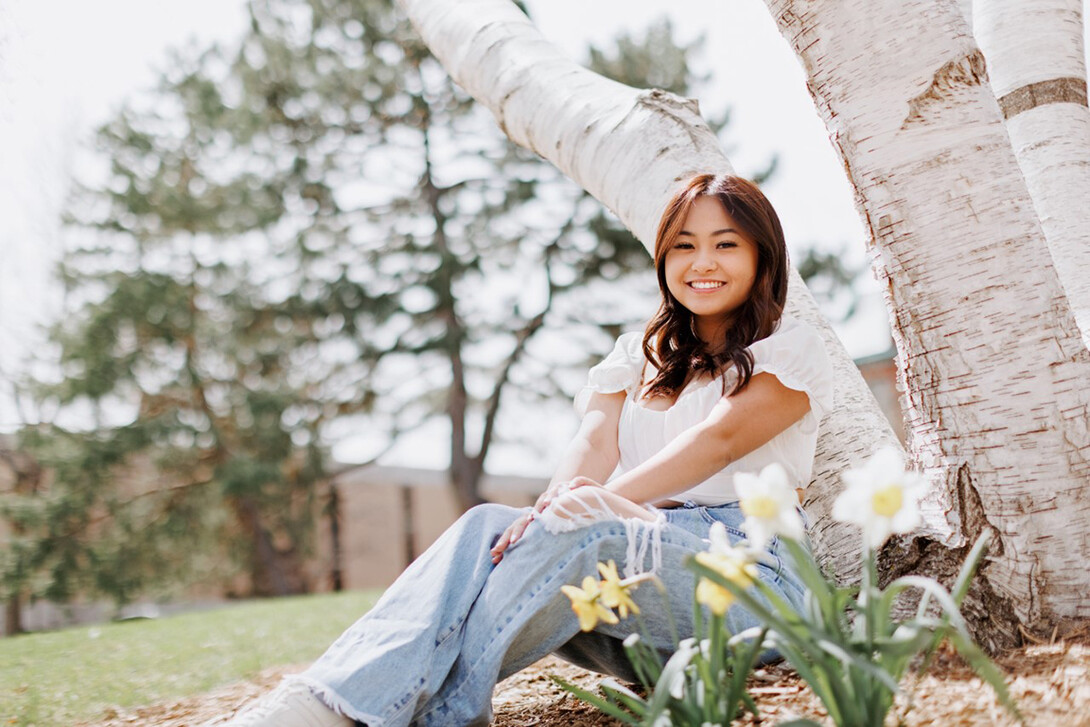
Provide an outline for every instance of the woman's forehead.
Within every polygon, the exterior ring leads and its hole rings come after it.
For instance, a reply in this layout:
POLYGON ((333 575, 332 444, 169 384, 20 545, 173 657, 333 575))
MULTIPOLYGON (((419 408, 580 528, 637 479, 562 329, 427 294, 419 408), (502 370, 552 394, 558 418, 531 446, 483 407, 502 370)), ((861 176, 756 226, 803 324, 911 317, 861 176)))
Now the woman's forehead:
POLYGON ((733 229, 737 231, 741 231, 734 219, 726 210, 721 202, 716 197, 702 196, 696 199, 691 206, 682 225, 682 232, 694 232, 690 228, 700 227, 702 232, 707 232, 707 228, 722 229, 733 229))

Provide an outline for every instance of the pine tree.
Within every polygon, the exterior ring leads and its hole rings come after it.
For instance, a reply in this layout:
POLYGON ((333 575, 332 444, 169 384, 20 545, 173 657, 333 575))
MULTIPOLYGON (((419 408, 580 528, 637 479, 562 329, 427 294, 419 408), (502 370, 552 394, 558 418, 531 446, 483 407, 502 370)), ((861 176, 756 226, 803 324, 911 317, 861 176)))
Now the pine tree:
MULTIPOLYGON (((86 592, 106 593, 123 603, 157 583, 230 575, 222 554, 234 556, 256 595, 308 590, 312 577, 304 568, 329 459, 330 427, 356 422, 385 442, 439 416, 450 426, 450 481, 463 507, 477 503, 486 458, 499 435, 502 399, 514 384, 540 398, 564 394, 563 367, 581 368, 601 350, 559 362, 531 344, 548 327, 578 326, 611 334, 572 336, 574 342, 605 340, 649 311, 626 307, 614 284, 636 275, 654 297, 647 252, 600 205, 535 156, 509 143, 489 116, 452 82, 386 0, 273 0, 251 3, 251 27, 236 49, 216 47, 176 54, 155 92, 132 103, 100 131, 99 146, 111 165, 108 181, 85 187, 69 214, 83 239, 62 265, 71 312, 52 334, 61 354, 63 380, 38 392, 63 410, 90 409, 94 427, 43 425, 24 432, 23 443, 53 475, 45 495, 12 500, 5 511, 22 533, 3 568, 33 594, 63 601, 86 592)), ((677 46, 666 24, 641 39, 621 38, 615 52, 593 51, 591 63, 628 81, 685 91, 692 82, 688 47, 677 46)))

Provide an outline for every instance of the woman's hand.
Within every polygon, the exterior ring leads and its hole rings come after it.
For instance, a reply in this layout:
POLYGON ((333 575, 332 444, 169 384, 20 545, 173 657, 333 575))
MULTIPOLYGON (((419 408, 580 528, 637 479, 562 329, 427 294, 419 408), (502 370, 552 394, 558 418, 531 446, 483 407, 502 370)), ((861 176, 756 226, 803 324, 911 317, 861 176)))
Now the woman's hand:
POLYGON ((567 482, 557 482, 552 485, 543 493, 538 498, 533 508, 535 513, 541 513, 558 497, 573 489, 586 486, 600 486, 599 483, 587 477, 578 476, 567 482))
POLYGON ((519 539, 529 524, 534 518, 537 511, 532 509, 522 513, 511 525, 507 527, 490 551, 493 564, 498 564, 503 557, 503 553, 519 539))
POLYGON ((531 510, 522 514, 505 530, 491 550, 492 562, 496 564, 502 560, 503 553, 520 539, 530 523, 558 497, 573 489, 588 486, 601 486, 596 481, 586 477, 578 476, 568 482, 558 482, 553 484, 543 493, 539 497, 531 510))

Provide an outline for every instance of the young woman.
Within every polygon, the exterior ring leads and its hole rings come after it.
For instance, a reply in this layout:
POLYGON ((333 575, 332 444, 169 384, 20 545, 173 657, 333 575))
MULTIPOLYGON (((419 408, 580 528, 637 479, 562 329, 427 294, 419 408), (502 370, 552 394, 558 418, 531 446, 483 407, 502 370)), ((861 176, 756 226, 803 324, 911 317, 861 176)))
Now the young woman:
MULTIPOLYGON (((832 404, 831 371, 821 338, 810 326, 783 317, 789 263, 781 226, 772 206, 754 184, 739 178, 706 174, 695 177, 669 202, 658 231, 654 258, 663 302, 645 332, 621 335, 612 353, 590 371, 588 384, 575 400, 583 422, 537 506, 523 511, 495 504, 472 508, 400 576, 371 611, 352 626, 311 667, 226 724, 232 727, 322 727, 430 725, 446 727, 487 724, 491 716, 491 695, 496 682, 552 652, 588 668, 634 680, 619 642, 635 628, 625 621, 583 633, 560 587, 596 573, 597 562, 613 559, 629 574, 654 570, 666 590, 645 586, 636 592, 644 636, 667 653, 675 643, 667 612, 674 614, 681 639, 692 632, 693 575, 681 565, 686 556, 706 549, 710 524, 722 522, 732 540, 743 537, 732 475, 780 462, 800 491, 809 483, 819 420, 832 404)), ((796 576, 783 564, 775 540, 759 565, 760 578, 797 604, 803 592, 796 576)), ((726 615, 733 632, 755 625, 751 616, 735 605, 726 615)))

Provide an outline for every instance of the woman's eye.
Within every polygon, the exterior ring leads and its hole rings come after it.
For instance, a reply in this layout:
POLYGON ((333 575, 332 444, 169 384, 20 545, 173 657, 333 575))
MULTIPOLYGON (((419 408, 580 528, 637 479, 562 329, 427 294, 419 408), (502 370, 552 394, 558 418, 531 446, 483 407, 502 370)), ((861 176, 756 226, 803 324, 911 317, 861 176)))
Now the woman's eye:
POLYGON ((723 249, 727 249, 736 247, 739 245, 735 242, 731 241, 722 241, 717 244, 717 248, 723 249))
POLYGON ((674 249, 692 249, 693 247, 692 243, 684 242, 678 242, 674 244, 674 249))

